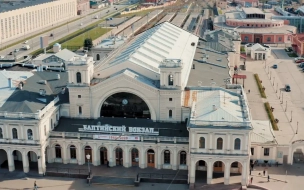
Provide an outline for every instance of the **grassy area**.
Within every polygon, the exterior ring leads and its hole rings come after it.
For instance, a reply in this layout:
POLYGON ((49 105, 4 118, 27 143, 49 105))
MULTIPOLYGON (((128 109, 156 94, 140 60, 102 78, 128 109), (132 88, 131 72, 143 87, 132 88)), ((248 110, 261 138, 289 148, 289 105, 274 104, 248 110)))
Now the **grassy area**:
POLYGON ((121 14, 116 16, 116 18, 128 17, 137 16, 144 16, 151 12, 155 11, 153 10, 158 10, 156 9, 148 9, 150 10, 145 10, 137 12, 125 14, 121 14))
POLYGON ((275 123, 275 119, 273 113, 271 109, 271 107, 267 101, 266 103, 264 103, 265 108, 269 118, 272 125, 273 130, 277 130, 275 131, 279 130, 279 129, 276 122, 275 123))
POLYGON ((241 52, 245 52, 245 47, 243 46, 241 46, 240 49, 241 52))
POLYGON ((297 57, 299 56, 295 53, 287 53, 289 57, 297 57))
POLYGON ((62 46, 63 48, 67 46, 83 46, 84 39, 88 38, 92 38, 90 39, 94 40, 98 38, 111 30, 110 28, 103 28, 97 27, 93 29, 78 36, 62 44, 62 46))
POLYGON ((265 93, 265 89, 263 87, 260 79, 259 78, 258 74, 254 74, 254 77, 258 86, 260 93, 262 98, 267 98, 265 93))
MULTIPOLYGON (((53 42, 50 45, 49 43, 49 47, 52 47, 55 43, 59 43, 65 40, 66 39, 70 38, 74 36, 77 36, 73 38, 73 39, 80 35, 81 36, 84 32, 86 30, 91 27, 97 26, 99 24, 104 21, 105 21, 105 18, 112 16, 114 17, 116 14, 119 14, 119 11, 123 10, 125 8, 121 8, 123 9, 120 9, 116 12, 111 14, 104 17, 102 18, 104 19, 96 19, 97 21, 85 27, 70 34, 53 42)), ((42 51, 41 49, 37 49, 36 51, 29 53, 32 55, 36 55, 37 53, 42 51)), ((82 39, 81 44, 83 43, 83 40, 82 39)), ((131 5, 133 6, 129 6, 132 7, 136 5, 131 5)))

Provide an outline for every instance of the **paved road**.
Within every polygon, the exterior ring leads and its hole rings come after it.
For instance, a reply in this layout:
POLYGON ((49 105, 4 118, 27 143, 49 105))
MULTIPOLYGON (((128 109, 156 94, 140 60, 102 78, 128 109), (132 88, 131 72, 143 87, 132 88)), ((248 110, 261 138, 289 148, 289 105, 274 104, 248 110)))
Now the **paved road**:
MULTIPOLYGON (((37 37, 35 37, 29 40, 28 45, 30 45, 31 49, 26 51, 22 50, 17 53, 17 57, 26 55, 31 52, 35 50, 40 48, 40 36, 44 36, 45 35, 50 36, 51 32, 54 36, 49 38, 49 43, 50 43, 59 39, 88 25, 99 20, 94 18, 96 14, 97 15, 99 16, 99 19, 109 14, 113 14, 113 13, 118 11, 114 9, 115 6, 118 10, 131 5, 127 4, 124 4, 122 5, 116 5, 103 9, 97 13, 91 15, 87 15, 81 19, 74 22, 53 30, 50 32, 48 32, 37 37), (109 10, 109 13, 106 12, 109 10)), ((19 44, 4 50, 0 52, 0 55, 6 55, 10 52, 17 48, 21 48, 23 44, 19 44)), ((74 17, 69 20, 73 20, 77 18, 78 17, 74 17)))

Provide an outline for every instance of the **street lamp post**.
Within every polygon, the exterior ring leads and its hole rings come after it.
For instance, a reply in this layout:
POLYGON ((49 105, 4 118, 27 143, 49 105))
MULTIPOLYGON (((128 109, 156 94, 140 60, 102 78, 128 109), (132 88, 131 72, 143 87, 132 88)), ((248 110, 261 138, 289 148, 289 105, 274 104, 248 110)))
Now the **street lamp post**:
POLYGON ((282 100, 281 104, 283 104, 283 90, 282 93, 282 100))
POLYGON ((277 93, 278 88, 278 84, 277 82, 276 93, 277 93))
POLYGON ((287 100, 286 102, 285 113, 287 110, 287 100))
POLYGON ((273 77, 273 87, 274 85, 275 77, 273 77))
POLYGON ((290 122, 292 122, 292 113, 293 111, 291 109, 291 118, 290 122))
POLYGON ((297 123, 297 127, 296 134, 298 133, 298 121, 297 123))

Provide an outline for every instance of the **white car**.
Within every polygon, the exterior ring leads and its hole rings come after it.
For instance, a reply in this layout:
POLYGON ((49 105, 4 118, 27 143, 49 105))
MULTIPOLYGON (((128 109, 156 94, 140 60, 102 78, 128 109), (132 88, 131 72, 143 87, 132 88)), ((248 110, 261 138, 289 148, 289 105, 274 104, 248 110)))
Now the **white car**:
POLYGON ((80 23, 80 26, 84 25, 82 24, 84 23, 80 23))
POLYGON ((0 59, 4 59, 5 56, 1 55, 0 54, 0 59))
POLYGON ((14 52, 19 52, 19 49, 15 49, 14 52))
POLYGON ((301 60, 304 59, 303 57, 298 57, 293 59, 295 60, 293 61, 297 61, 301 59, 301 60))
POLYGON ((28 40, 27 40, 23 43, 26 44, 28 43, 28 40))

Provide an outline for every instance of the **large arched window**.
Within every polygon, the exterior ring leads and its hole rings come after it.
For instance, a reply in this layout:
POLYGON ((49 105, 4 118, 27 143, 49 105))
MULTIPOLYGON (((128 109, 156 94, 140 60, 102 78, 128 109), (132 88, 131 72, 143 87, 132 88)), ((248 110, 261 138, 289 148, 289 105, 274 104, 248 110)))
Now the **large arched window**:
POLYGON ((3 139, 3 132, 1 127, 0 130, 0 139, 3 139))
POLYGON ((174 83, 173 76, 171 73, 168 77, 168 84, 169 86, 173 86, 173 81, 174 83))
POLYGON ((81 83, 81 74, 82 73, 78 72, 76 74, 77 83, 81 83))
POLYGON ((71 145, 70 148, 70 158, 72 159, 76 159, 76 147, 73 145, 71 145))
POLYGON ((218 138, 217 141, 217 149, 219 150, 223 149, 223 139, 222 138, 218 138))
POLYGON ((170 164, 170 151, 169 150, 165 150, 164 153, 164 164, 170 164))
POLYGON ((204 137, 200 137, 199 144, 199 148, 205 148, 205 138, 204 137))
POLYGON ((28 129, 27 132, 28 140, 33 140, 33 133, 31 129, 28 129))
POLYGON ((56 146, 55 144, 55 154, 56 158, 61 158, 61 146, 57 144, 56 146))
POLYGON ((238 138, 236 138, 234 142, 234 149, 236 150, 240 150, 241 144, 241 140, 238 138))
POLYGON ((100 55, 98 53, 96 56, 96 60, 100 60, 100 55))
POLYGON ((17 130, 18 129, 14 128, 12 130, 13 139, 18 139, 18 135, 17 130))

